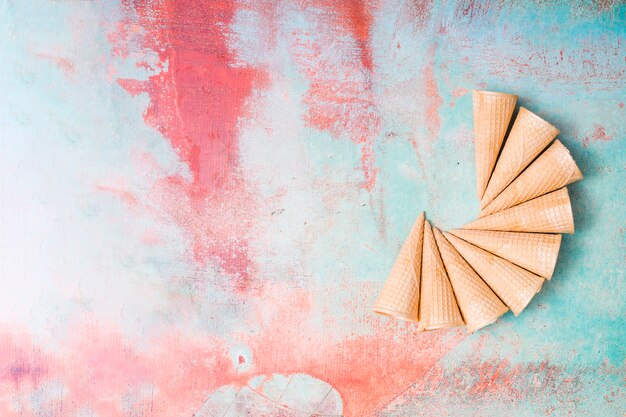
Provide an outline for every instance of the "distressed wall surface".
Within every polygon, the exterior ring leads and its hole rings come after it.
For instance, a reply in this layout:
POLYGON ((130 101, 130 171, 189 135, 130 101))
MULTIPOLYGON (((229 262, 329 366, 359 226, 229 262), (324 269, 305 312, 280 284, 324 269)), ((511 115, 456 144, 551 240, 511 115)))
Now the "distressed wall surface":
POLYGON ((625 207, 626 6, 621 1, 461 1, 217 0, 23 1, 1 0, 0 5, 0 200, 0 416, 298 416, 305 415, 622 416, 626 413, 625 207), (470 91, 478 87, 520 94, 520 103, 555 124, 587 178, 571 187, 577 233, 565 237, 555 275, 518 319, 510 314, 471 337, 458 330, 418 334, 414 326, 371 315, 370 307, 415 216, 423 209, 434 223, 445 228, 460 226, 477 215, 470 91))

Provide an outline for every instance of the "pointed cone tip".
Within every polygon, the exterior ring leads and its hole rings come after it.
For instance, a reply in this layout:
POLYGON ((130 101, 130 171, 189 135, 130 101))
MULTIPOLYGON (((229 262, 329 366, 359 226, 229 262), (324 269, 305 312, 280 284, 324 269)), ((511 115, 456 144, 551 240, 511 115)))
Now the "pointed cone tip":
POLYGON ((578 166, 569 149, 558 139, 556 139, 551 147, 558 147, 561 152, 565 152, 569 158, 571 163, 573 167, 573 172, 569 183, 575 182, 583 179, 583 175, 578 166))
POLYGON ((537 114, 533 112, 522 106, 521 105, 519 110, 518 115, 520 114, 532 117, 533 118, 539 122, 546 125, 550 126, 554 133, 555 131, 554 137, 556 137, 559 133, 560 135, 560 130, 537 114))
POLYGON ((407 321, 414 322, 418 323, 418 320, 410 316, 397 311, 390 310, 383 307, 374 306, 372 309, 373 312, 390 318, 407 321))

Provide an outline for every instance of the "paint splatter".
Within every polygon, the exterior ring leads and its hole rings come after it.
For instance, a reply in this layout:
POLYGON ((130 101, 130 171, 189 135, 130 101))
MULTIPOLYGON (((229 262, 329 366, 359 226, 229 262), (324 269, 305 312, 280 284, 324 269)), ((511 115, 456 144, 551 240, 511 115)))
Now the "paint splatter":
POLYGON ((590 134, 585 136, 582 141, 582 146, 587 147, 593 142, 609 142, 613 140, 613 137, 607 133, 605 127, 601 125, 595 124, 594 127, 594 131, 590 134))
POLYGON ((465 0, 457 2, 455 13, 457 19, 466 19, 471 23, 475 24, 479 21, 498 13, 501 9, 503 5, 501 1, 495 1, 489 0, 485 1, 465 0))
POLYGON ((621 40, 612 43, 603 38, 600 43, 592 44, 587 41, 582 41, 579 48, 568 50, 561 49, 557 51, 535 46, 521 46, 515 51, 509 50, 496 56, 492 50, 484 52, 485 58, 482 62, 476 61, 472 62, 479 68, 487 68, 491 74, 514 78, 532 77, 536 80, 540 80, 544 83, 555 82, 566 84, 571 87, 580 86, 588 88, 593 87, 599 90, 609 90, 621 88, 626 78, 626 69, 623 64, 621 40))
MULTIPOLYGON (((412 414, 414 409, 419 409, 421 413, 431 414, 445 410, 450 401, 465 403, 490 401, 493 407, 496 403, 515 408, 519 403, 532 404, 534 411, 544 410, 549 416, 556 406, 562 411, 569 414, 576 414, 580 410, 579 395, 585 385, 591 383, 585 377, 587 370, 582 369, 572 372, 562 366, 543 361, 536 363, 521 363, 513 364, 507 359, 496 358, 484 360, 474 356, 452 368, 445 369, 438 365, 432 367, 426 375, 418 380, 408 389, 399 394, 389 406, 399 414, 412 414), (568 398, 577 398, 573 402, 568 398)), ((604 364, 602 373, 608 375, 617 375, 623 370, 604 364)), ((467 409, 467 415, 476 416, 484 415, 485 410, 481 406, 481 410, 467 409)))

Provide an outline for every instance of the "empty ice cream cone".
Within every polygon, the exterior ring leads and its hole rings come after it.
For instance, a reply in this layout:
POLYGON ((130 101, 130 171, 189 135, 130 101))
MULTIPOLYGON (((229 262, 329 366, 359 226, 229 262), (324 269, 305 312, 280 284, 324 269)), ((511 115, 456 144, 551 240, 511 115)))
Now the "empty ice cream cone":
POLYGON ((567 189, 566 187, 518 205, 473 221, 463 226, 462 229, 526 232, 549 233, 574 233, 574 223, 572 211, 567 189))
POLYGON ((545 194, 582 179, 582 174, 568 151, 560 141, 557 140, 541 155, 492 201, 481 211, 480 218, 488 215, 519 204, 545 194))
POLYGON ((447 240, 439 230, 435 228, 434 233, 438 247, 460 308, 461 312, 466 323, 468 332, 472 333, 481 328, 496 321, 498 317, 505 313, 508 309, 489 287, 476 273, 447 240))
POLYGON ((446 238, 475 271, 489 286, 495 293, 511 310, 517 316, 521 313, 541 287, 544 281, 542 278, 504 259, 500 258, 449 233, 443 233, 446 238))
POLYGON ((424 227, 424 232, 422 266, 420 300, 420 317, 419 328, 426 330, 432 330, 465 325, 464 324, 453 290, 447 275, 429 222, 425 220, 424 227))
POLYGON ((549 280, 552 276, 558 255, 561 239, 561 234, 526 233, 479 230, 469 230, 457 229, 450 232, 452 234, 466 241, 534 273, 549 280))
POLYGON ((481 199, 486 188, 493 169, 517 101, 518 96, 509 94, 485 91, 473 91, 473 103, 474 125, 477 189, 478 198, 481 199))
POLYGON ((483 208, 488 204, 518 176, 522 171, 559 133, 558 129, 525 108, 521 107, 497 162, 479 206, 483 208))
POLYGON ((403 320, 418 321, 419 307, 419 297, 422 250, 424 223, 424 213, 422 212, 418 217, 409 235, 404 243, 381 292, 373 308, 374 312, 403 320))

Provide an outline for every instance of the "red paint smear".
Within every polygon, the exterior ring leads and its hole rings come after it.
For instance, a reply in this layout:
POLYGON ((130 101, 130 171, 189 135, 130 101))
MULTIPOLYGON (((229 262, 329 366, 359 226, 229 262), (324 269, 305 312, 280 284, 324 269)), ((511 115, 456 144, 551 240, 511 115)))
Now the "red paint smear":
POLYGON ((588 147, 591 142, 609 142, 613 140, 613 137, 606 132, 605 127, 601 125, 595 124, 594 126, 594 130, 591 135, 588 135, 583 138, 582 143, 584 147, 588 147))
POLYGON ((376 5, 372 4, 372 1, 362 0, 345 0, 341 1, 333 0, 316 0, 311 4, 330 10, 334 11, 336 19, 329 19, 329 23, 338 25, 349 32, 356 41, 363 67, 369 71, 373 71, 373 64, 372 53, 370 45, 370 34, 372 22, 372 12, 376 5))
POLYGON ((37 405, 52 415, 76 415, 85 410, 91 409, 101 417, 127 415, 190 416, 199 409, 209 393, 226 383, 240 385, 244 383, 239 377, 220 340, 210 336, 193 338, 183 336, 175 332, 167 333, 151 340, 149 349, 143 350, 124 338, 117 332, 104 326, 84 325, 72 329, 59 349, 48 351, 33 343, 25 333, 3 330, 0 334, 0 392, 13 392, 13 395, 0 396, 0 416, 36 415, 36 410, 31 409, 33 390, 39 387, 37 405), (63 390, 45 388, 45 382, 61 383, 63 390))
POLYGON ((150 94, 151 101, 145 115, 145 120, 169 139, 183 160, 188 163, 194 176, 194 184, 200 188, 221 188, 227 186, 237 168, 237 122, 241 114, 244 101, 250 94, 259 76, 258 70, 233 66, 234 59, 227 45, 227 31, 236 9, 232 1, 201 2, 193 0, 131 1, 127 0, 123 2, 130 11, 132 5, 139 23, 146 33, 141 39, 143 46, 157 52, 162 63, 168 62, 168 70, 149 77, 147 81, 121 80, 120 84, 132 94, 145 91, 150 94))
POLYGON ((309 88, 303 99, 308 108, 305 121, 315 128, 327 131, 335 138, 347 139, 361 145, 361 167, 366 178, 361 187, 369 191, 374 187, 378 170, 375 166, 374 142, 380 131, 381 122, 376 107, 371 81, 373 67, 369 42, 371 19, 368 8, 359 2, 340 2, 325 0, 318 0, 314 6, 302 4, 303 12, 311 22, 313 27, 311 32, 300 30, 294 32, 291 38, 291 50, 296 62, 309 82, 309 88), (355 45, 351 45, 346 39, 352 39, 355 45))
POLYGON ((144 115, 146 123, 161 132, 171 143, 182 160, 188 164, 193 177, 191 184, 180 177, 166 179, 171 185, 159 188, 158 192, 172 192, 169 196, 154 196, 168 205, 162 209, 191 236, 193 257, 199 263, 215 262, 226 273, 237 277, 239 289, 245 290, 249 282, 252 263, 247 241, 249 221, 240 220, 254 218, 255 199, 239 175, 237 122, 243 114, 244 102, 255 86, 266 81, 262 72, 257 69, 233 65, 235 60, 227 44, 228 32, 236 7, 233 1, 159 0, 123 0, 125 15, 116 33, 109 36, 116 53, 123 57, 138 46, 157 52, 160 62, 157 66, 168 69, 151 76, 147 80, 119 79, 118 83, 132 95, 149 93, 150 103, 144 115), (237 218, 222 213, 230 210, 243 217, 237 218))
POLYGON ((595 141, 601 141, 606 142, 610 141, 614 138, 613 137, 607 134, 604 126, 599 125, 595 125, 595 129, 591 137, 595 141))

